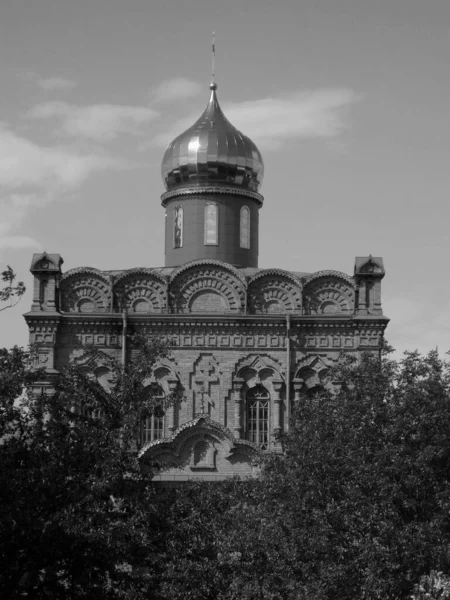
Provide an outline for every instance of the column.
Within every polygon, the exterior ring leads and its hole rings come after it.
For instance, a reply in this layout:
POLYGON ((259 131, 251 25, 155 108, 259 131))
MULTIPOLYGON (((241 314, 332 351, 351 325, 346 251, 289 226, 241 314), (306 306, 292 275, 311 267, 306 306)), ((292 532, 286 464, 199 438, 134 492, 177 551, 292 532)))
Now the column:
POLYGON ((234 416, 235 418, 235 422, 234 431, 236 439, 241 439, 243 431, 242 422, 242 416, 243 400, 241 396, 241 391, 236 389, 233 393, 235 412, 234 416))

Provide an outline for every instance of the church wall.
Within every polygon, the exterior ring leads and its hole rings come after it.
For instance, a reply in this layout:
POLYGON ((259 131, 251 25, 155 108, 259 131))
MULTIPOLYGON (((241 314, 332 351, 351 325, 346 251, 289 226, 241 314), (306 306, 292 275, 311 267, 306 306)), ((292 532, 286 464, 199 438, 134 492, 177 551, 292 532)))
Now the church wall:
POLYGON ((279 450, 274 433, 288 429, 292 410, 298 400, 330 385, 329 370, 344 352, 359 357, 362 351, 379 352, 388 319, 381 313, 380 286, 384 272, 381 259, 362 257, 356 260, 355 278, 332 270, 303 275, 276 269, 247 271, 219 261, 197 260, 170 270, 138 268, 116 273, 101 272, 91 268, 77 268, 62 274, 58 266, 49 275, 43 266, 51 259, 59 265, 58 255, 36 256, 35 285, 37 299, 26 317, 30 330, 30 343, 37 343, 36 362, 47 370, 51 390, 52 375, 71 362, 92 367, 101 384, 108 388, 111 358, 121 362, 133 355, 132 335, 159 336, 171 346, 171 356, 156 364, 151 382, 158 383, 166 395, 176 392, 182 400, 177 406, 167 408, 163 421, 162 439, 152 433, 146 453, 171 457, 181 466, 163 470, 158 477, 162 480, 180 481, 187 478, 218 479, 234 473, 244 477, 253 475, 255 454, 261 451, 259 433, 250 435, 249 423, 252 401, 265 406, 267 432, 261 450, 279 450), (91 366, 84 347, 93 344, 100 350, 99 363, 91 366), (52 276, 55 286, 46 285, 52 276), (202 458, 202 447, 207 459, 202 458))

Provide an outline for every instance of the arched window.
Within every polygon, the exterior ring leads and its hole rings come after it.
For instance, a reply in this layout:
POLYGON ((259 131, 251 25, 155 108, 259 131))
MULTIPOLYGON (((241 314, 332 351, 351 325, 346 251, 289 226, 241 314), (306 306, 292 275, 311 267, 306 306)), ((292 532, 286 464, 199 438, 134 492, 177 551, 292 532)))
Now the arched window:
POLYGON ((246 397, 247 433, 248 440, 257 444, 263 450, 267 449, 269 444, 269 412, 270 396, 268 391, 262 385, 257 385, 248 391, 246 397))
POLYGON ((209 203, 205 206, 204 223, 204 245, 218 245, 218 206, 213 203, 209 203))
POLYGON ((157 384, 151 387, 151 396, 156 402, 156 407, 151 415, 144 419, 142 423, 140 435, 140 441, 142 445, 155 440, 163 438, 164 432, 164 412, 162 408, 162 405, 166 395, 161 387, 157 384))
POLYGON ((243 206, 240 211, 240 247, 250 249, 250 211, 247 206, 243 206))
POLYGON ((174 239, 174 248, 181 248, 183 244, 183 206, 179 206, 174 209, 173 214, 174 239))

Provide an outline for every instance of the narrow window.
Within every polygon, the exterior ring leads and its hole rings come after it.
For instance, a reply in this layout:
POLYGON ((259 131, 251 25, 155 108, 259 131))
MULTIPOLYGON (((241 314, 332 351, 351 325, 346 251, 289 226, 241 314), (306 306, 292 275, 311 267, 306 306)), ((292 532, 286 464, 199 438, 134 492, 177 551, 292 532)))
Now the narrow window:
POLYGON ((240 247, 250 249, 250 212, 248 206, 242 206, 240 213, 240 247))
POLYGON ((269 441, 269 406, 270 396, 268 391, 263 386, 258 385, 248 391, 246 398, 247 406, 247 434, 248 440, 257 444, 260 448, 264 450, 268 449, 269 441))
POLYGON ((204 227, 204 245, 218 245, 218 209, 217 205, 212 203, 205 206, 204 227))
POLYGON ((140 440, 142 445, 155 440, 163 438, 164 430, 164 413, 162 407, 163 402, 165 398, 165 394, 161 386, 157 385, 152 388, 152 398, 158 403, 152 415, 149 416, 142 421, 140 440))
POLYGON ((174 209, 173 215, 174 231, 174 248, 181 248, 183 244, 183 210, 182 206, 179 206, 174 209))

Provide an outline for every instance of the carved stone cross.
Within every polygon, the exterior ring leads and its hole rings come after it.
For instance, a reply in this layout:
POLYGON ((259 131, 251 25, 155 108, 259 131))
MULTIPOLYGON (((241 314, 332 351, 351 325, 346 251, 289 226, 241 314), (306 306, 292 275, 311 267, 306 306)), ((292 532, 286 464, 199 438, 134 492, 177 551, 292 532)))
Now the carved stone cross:
POLYGON ((219 376, 215 373, 215 368, 211 362, 206 362, 199 365, 197 374, 195 375, 194 380, 198 390, 197 392, 200 396, 201 414, 205 414, 205 408, 207 408, 208 415, 210 411, 210 407, 214 408, 214 403, 211 397, 211 383, 219 383, 219 376))

